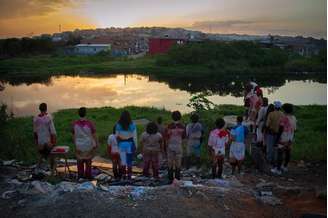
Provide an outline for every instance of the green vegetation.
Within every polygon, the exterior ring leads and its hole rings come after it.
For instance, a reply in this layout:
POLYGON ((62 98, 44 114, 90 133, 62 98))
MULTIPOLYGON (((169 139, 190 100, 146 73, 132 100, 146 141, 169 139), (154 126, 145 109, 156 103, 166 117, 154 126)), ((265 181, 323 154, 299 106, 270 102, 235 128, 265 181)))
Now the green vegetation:
POLYGON ((67 74, 92 73, 136 73, 159 76, 169 78, 220 78, 224 75, 259 76, 276 75, 288 75, 288 72, 326 72, 326 55, 323 50, 318 56, 310 57, 302 57, 277 48, 263 48, 253 42, 215 42, 193 43, 173 47, 167 54, 152 57, 148 56, 136 59, 122 58, 114 58, 109 55, 100 54, 95 56, 65 56, 56 54, 21 57, 0 60, 0 77, 21 76, 33 76, 67 74))
MULTIPOLYGON (((293 159, 314 160, 326 160, 326 152, 327 148, 326 141, 326 106, 297 106, 294 111, 298 121, 298 129, 296 133, 296 139, 293 149, 293 159)), ((0 158, 5 159, 18 159, 30 163, 36 161, 36 148, 33 143, 32 124, 32 117, 26 117, 24 118, 13 118, 1 123, 0 134, 1 139, 0 148, 0 158)), ((107 137, 111 132, 114 124, 123 109, 129 110, 133 119, 146 118, 150 120, 155 120, 158 116, 162 116, 164 123, 170 122, 170 112, 153 108, 145 107, 129 107, 118 109, 107 107, 103 108, 96 108, 88 109, 87 116, 90 119, 96 124, 97 132, 100 142, 99 155, 106 155, 106 143, 107 137)), ((69 109, 60 111, 54 114, 54 120, 58 136, 58 145, 67 145, 72 148, 71 157, 74 157, 71 130, 71 126, 72 121, 78 118, 76 109, 69 109)), ((217 117, 221 116, 234 114, 237 115, 242 114, 244 109, 240 106, 222 105, 209 110, 200 110, 201 123, 204 123, 206 139, 210 130, 214 127, 214 122, 217 117)), ((202 148, 202 161, 208 161, 207 154, 204 145, 202 148)), ((145 127, 138 124, 138 134, 141 134, 145 127)), ((189 122, 189 113, 183 116, 183 122, 189 122)))

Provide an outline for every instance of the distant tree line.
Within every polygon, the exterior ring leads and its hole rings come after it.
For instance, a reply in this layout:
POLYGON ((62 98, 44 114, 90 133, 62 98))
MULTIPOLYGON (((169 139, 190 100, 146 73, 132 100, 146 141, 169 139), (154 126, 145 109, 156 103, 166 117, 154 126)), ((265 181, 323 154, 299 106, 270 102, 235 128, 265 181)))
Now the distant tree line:
POLYGON ((64 46, 75 45, 80 43, 81 37, 70 34, 65 42, 61 41, 62 42, 53 42, 50 37, 45 37, 31 38, 27 37, 21 38, 16 38, 0 39, 0 58, 7 58, 21 56, 32 55, 47 54, 51 54, 55 52, 59 48, 64 46))
POLYGON ((254 42, 242 41, 224 42, 207 41, 203 42, 197 42, 187 43, 183 45, 177 45, 171 48, 168 53, 164 55, 160 55, 156 57, 156 63, 161 66, 182 65, 202 65, 214 70, 227 72, 228 71, 246 71, 252 69, 274 68, 279 69, 296 69, 301 66, 305 69, 312 68, 311 71, 322 70, 323 66, 326 61, 325 51, 323 51, 317 56, 309 58, 294 54, 288 51, 277 48, 264 48, 254 42), (294 66, 296 62, 300 66, 294 66), (306 62, 310 62, 312 64, 306 64, 306 62))

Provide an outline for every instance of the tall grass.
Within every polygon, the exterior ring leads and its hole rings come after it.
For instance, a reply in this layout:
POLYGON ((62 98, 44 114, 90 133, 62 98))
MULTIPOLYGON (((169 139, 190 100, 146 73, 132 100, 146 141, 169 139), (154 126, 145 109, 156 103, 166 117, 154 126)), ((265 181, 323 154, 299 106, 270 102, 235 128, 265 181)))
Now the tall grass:
MULTIPOLYGON (((326 160, 327 145, 326 140, 327 135, 326 130, 326 106, 297 106, 295 109, 295 115, 298 121, 298 128, 296 134, 296 139, 293 148, 292 159, 299 160, 326 160)), ((18 118, 10 119, 0 130, 0 159, 16 159, 25 161, 30 164, 35 161, 37 156, 36 147, 33 142, 32 123, 32 117, 27 117, 23 118, 18 118)), ((151 120, 156 120, 157 116, 162 116, 164 124, 170 122, 170 112, 163 110, 147 107, 127 107, 118 109, 107 107, 101 108, 93 108, 87 110, 87 117, 95 123, 100 144, 98 151, 100 155, 106 155, 106 143, 108 135, 112 132, 113 125, 118 119, 122 110, 126 110, 130 111, 132 118, 137 119, 145 118, 151 120)), ((74 147, 72 142, 71 123, 78 118, 77 109, 70 109, 68 110, 63 110, 53 114, 58 137, 58 145, 65 145, 70 146, 71 150, 70 157, 74 158, 74 147)), ((207 152, 205 146, 209 132, 214 126, 214 122, 217 117, 221 117, 225 115, 240 115, 243 111, 243 106, 223 105, 209 111, 204 111, 200 113, 201 121, 204 124, 206 137, 202 147, 202 161, 208 161, 207 152)), ((144 126, 138 124, 137 128, 139 136, 144 130, 144 126)), ((185 123, 189 121, 189 113, 182 116, 185 123)))

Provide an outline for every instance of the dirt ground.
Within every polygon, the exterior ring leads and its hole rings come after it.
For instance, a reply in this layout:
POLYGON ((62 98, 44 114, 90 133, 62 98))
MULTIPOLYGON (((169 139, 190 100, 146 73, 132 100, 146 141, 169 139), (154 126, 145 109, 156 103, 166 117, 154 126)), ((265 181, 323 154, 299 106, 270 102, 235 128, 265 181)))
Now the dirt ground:
MULTIPOLYGON (((315 163, 291 163, 289 172, 281 176, 273 176, 259 173, 252 169, 247 169, 240 175, 233 177, 240 185, 215 186, 207 185, 187 187, 176 185, 168 185, 151 188, 142 198, 134 199, 129 196, 117 196, 112 193, 99 190, 66 192, 58 195, 40 194, 29 195, 19 194, 9 199, 0 199, 0 217, 114 217, 187 217, 284 217, 301 217, 305 214, 314 214, 326 216, 326 174, 327 170, 325 161, 315 163), (274 184, 273 195, 281 200, 282 204, 273 206, 263 202, 256 198, 255 193, 256 185, 262 182, 270 182, 274 184)), ((17 170, 12 167, 1 167, 0 193, 7 191, 9 187, 7 180, 15 177, 17 170)), ((231 181, 232 177, 227 176, 226 181, 231 181)), ((228 169, 225 174, 229 174, 228 169)))

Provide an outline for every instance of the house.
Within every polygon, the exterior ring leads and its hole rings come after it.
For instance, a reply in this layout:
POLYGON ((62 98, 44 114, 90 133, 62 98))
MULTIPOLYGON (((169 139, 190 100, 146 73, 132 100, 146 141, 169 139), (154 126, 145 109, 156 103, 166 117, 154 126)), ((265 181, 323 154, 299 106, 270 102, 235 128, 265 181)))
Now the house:
POLYGON ((103 51, 110 51, 111 47, 111 44, 79 44, 74 46, 74 52, 75 54, 84 55, 93 55, 103 51))
POLYGON ((164 38, 149 38, 149 43, 148 41, 149 49, 149 53, 150 55, 167 53, 172 46, 177 44, 178 45, 182 45, 186 43, 187 41, 186 39, 180 38, 170 38, 166 37, 164 38))

